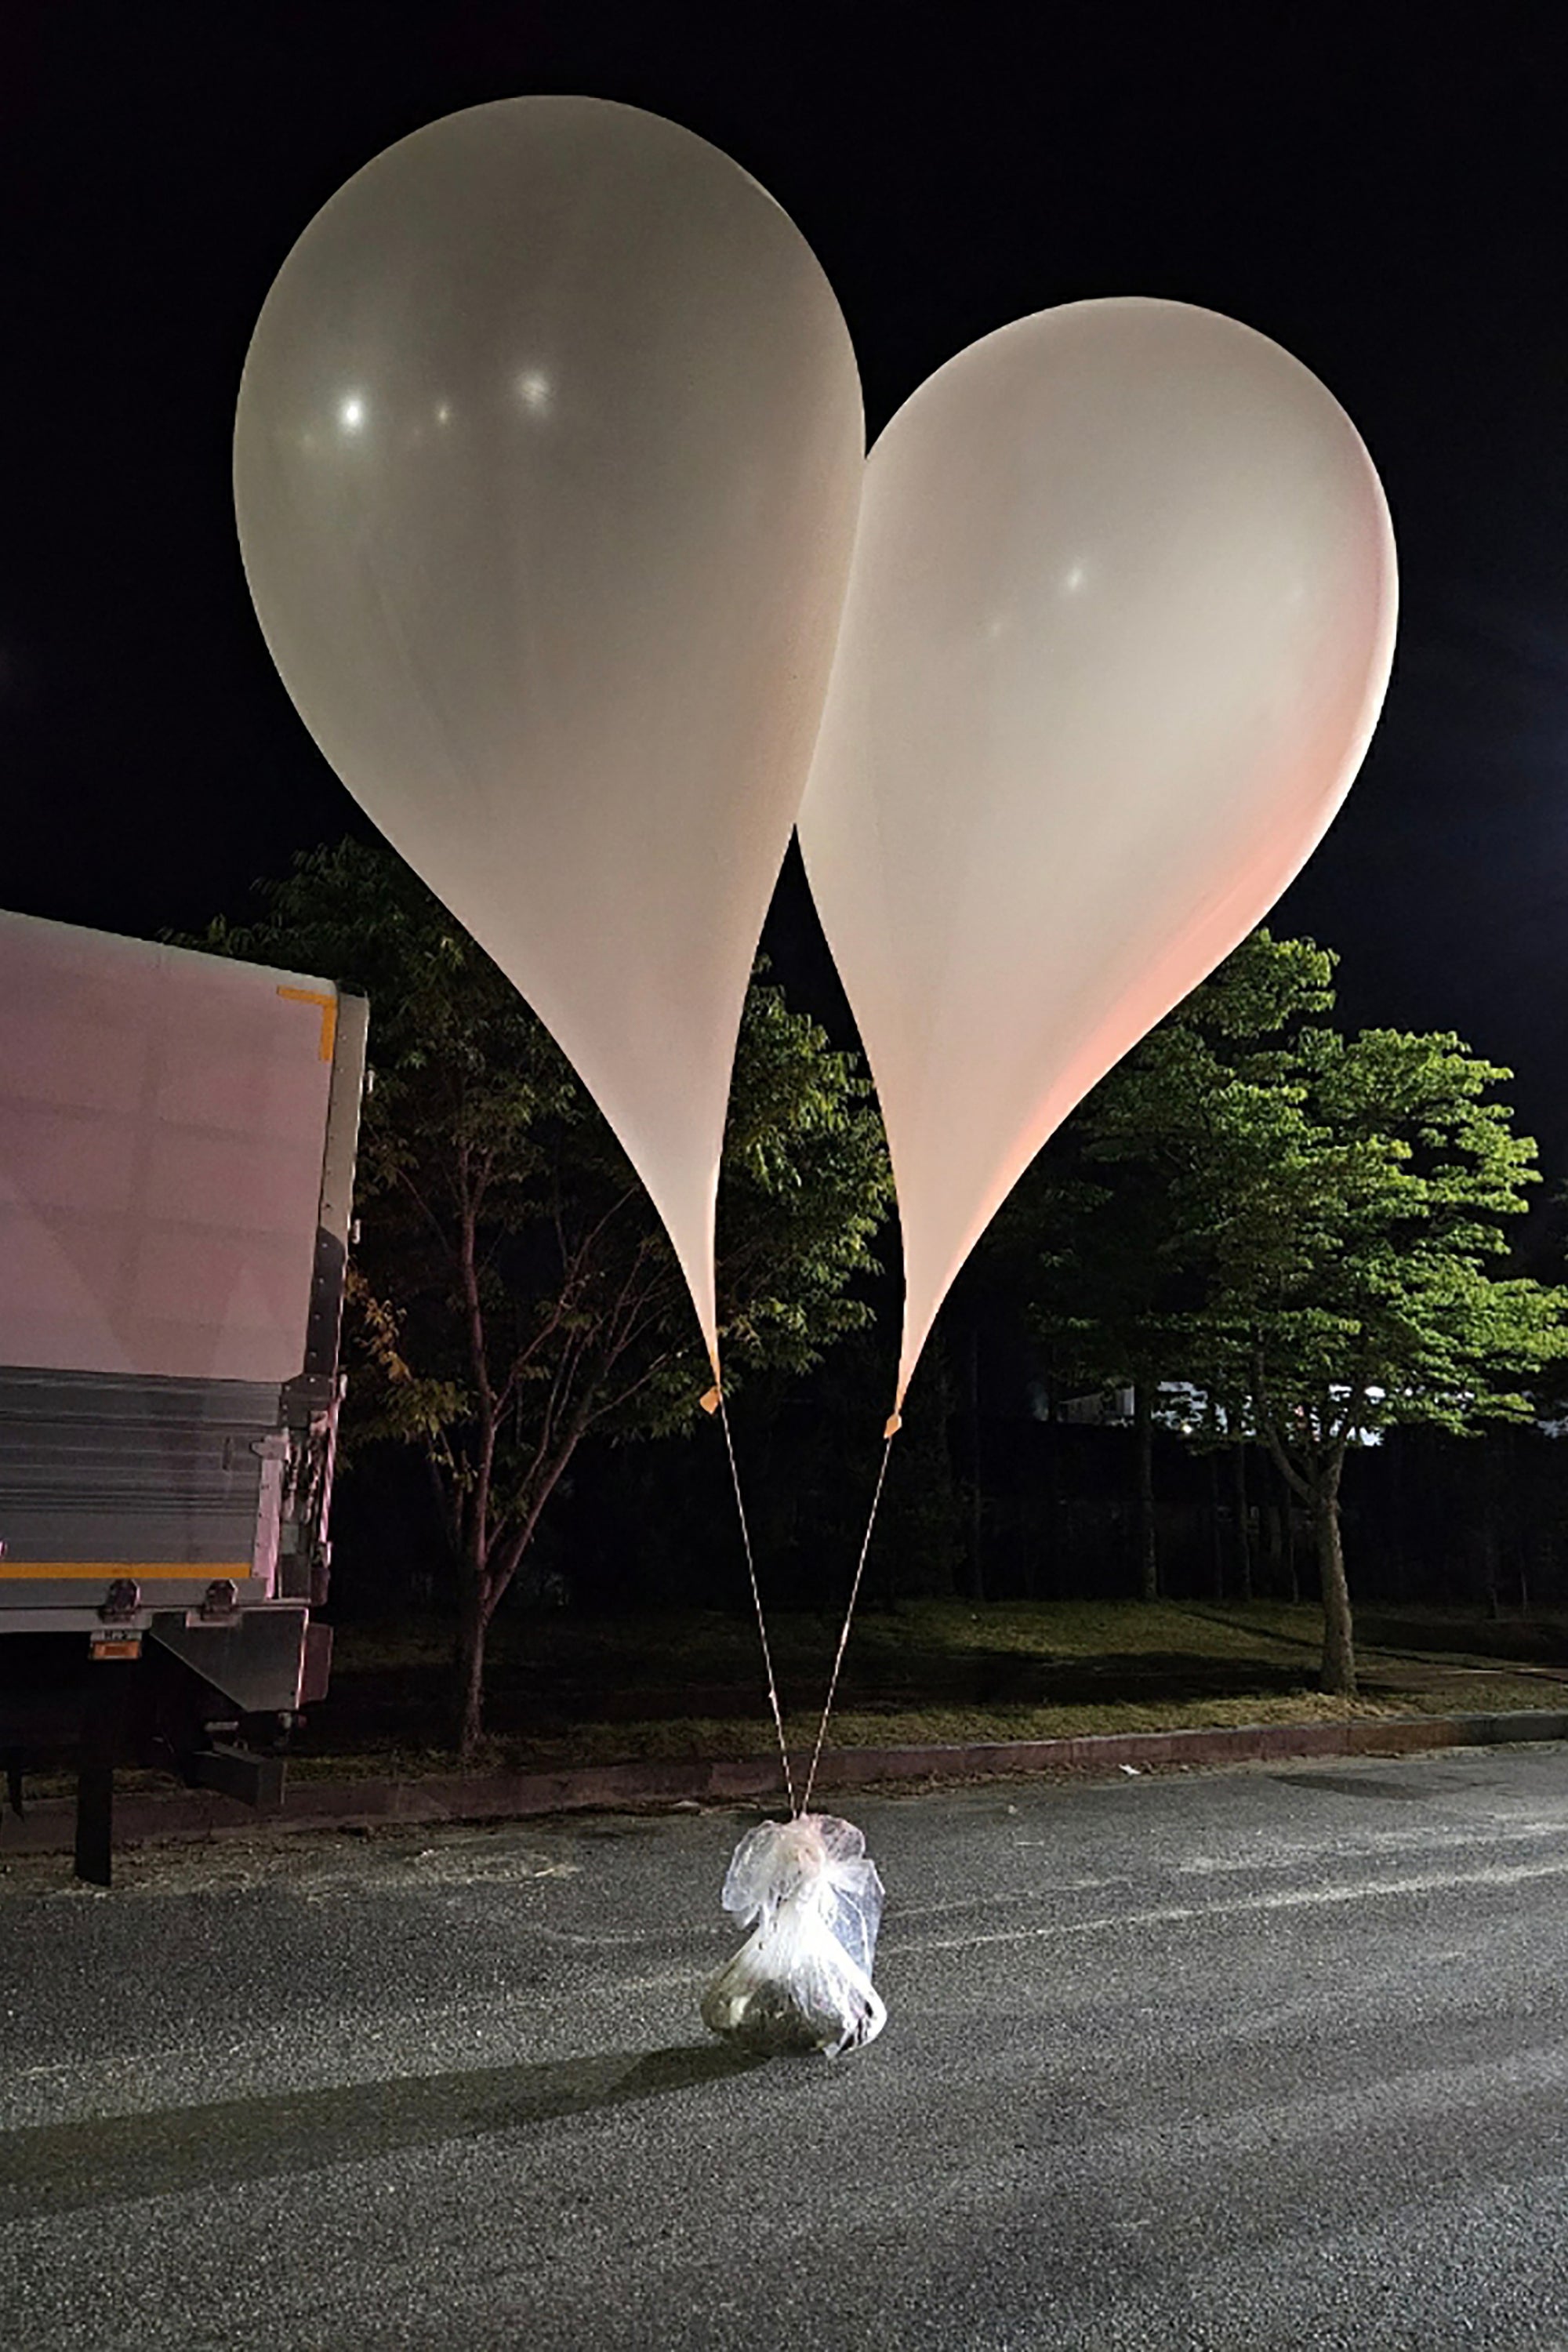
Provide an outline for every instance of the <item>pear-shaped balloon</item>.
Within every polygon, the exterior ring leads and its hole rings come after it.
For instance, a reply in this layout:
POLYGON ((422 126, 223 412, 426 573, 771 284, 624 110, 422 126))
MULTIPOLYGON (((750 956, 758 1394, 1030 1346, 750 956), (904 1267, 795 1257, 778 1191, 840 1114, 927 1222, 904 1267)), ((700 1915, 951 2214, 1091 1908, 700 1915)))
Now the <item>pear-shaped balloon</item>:
POLYGON ((670 1231, 717 1370, 712 1219, 735 1038, 756 942, 794 820, 821 709, 854 534, 865 446, 858 374, 839 307, 806 244, 772 197, 714 147, 660 117, 593 98, 529 97, 478 106, 407 136, 360 171, 305 228, 266 299, 246 362, 236 425, 235 493, 245 570, 267 640, 290 696, 335 771, 391 841, 528 997, 608 1117, 670 1231))
POLYGON ((872 1066, 889 1134, 903 1231, 906 1300, 896 1411, 942 1297, 985 1224, 1045 1139, 1089 1089, 1256 925, 1317 844, 1361 763, 1386 688, 1396 616, 1394 552, 1386 506, 1368 454, 1345 414, 1310 371, 1258 332, 1207 310, 1159 299, 1116 299, 1068 305, 995 331, 940 369, 900 410, 871 451, 837 653, 799 829, 811 887, 872 1066))

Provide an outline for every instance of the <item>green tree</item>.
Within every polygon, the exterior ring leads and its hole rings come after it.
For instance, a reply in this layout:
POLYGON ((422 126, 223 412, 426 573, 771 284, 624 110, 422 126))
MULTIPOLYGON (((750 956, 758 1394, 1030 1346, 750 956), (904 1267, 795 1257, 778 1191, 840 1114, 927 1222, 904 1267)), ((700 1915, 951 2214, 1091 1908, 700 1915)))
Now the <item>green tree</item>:
MULTIPOLYGON (((388 850, 350 841, 300 856, 289 879, 263 887, 264 916, 245 929, 216 923, 199 944, 353 983, 370 995, 375 1087, 365 1107, 356 1191, 363 1229, 350 1276, 351 1436, 396 1438, 422 1450, 445 1525, 458 1601, 453 1721, 458 1752, 471 1755, 481 1735, 485 1635, 552 1495, 585 1439, 628 1440, 691 1427, 710 1374, 682 1276, 639 1181, 564 1057, 508 980, 388 850)), ((754 980, 743 1013, 722 1171, 719 1250, 720 1309, 728 1376, 771 1365, 801 1370, 869 1315, 851 1288, 891 1198, 880 1123, 852 1055, 833 1051, 817 1025, 789 1009, 778 987, 754 980)))
POLYGON ((1047 1328, 1078 1330, 1081 1358, 1107 1382, 1158 1376, 1191 1381, 1208 1400, 1199 1433, 1208 1443, 1260 1441, 1311 1517, 1324 1604, 1323 1688, 1346 1696, 1355 1692, 1353 1631, 1339 1504, 1348 1448, 1394 1426, 1425 1423, 1460 1433, 1531 1413, 1524 1383, 1568 1349, 1563 1290, 1494 1270, 1534 1175, 1535 1144, 1512 1133, 1510 1110, 1490 1091, 1510 1074, 1475 1056, 1456 1035, 1373 1030, 1350 1040, 1327 1024, 1333 958, 1307 940, 1275 940, 1260 930, 1156 1030, 1084 1104, 1054 1177, 1059 1224, 1043 1255, 1040 1314, 1047 1328))
POLYGON ((1534 1142, 1512 1133, 1510 1109, 1490 1095, 1511 1073, 1475 1056, 1456 1034, 1372 1030, 1349 1039, 1323 1026, 1301 1032, 1281 1089, 1294 1107, 1297 1128, 1267 1179, 1255 1177, 1247 1246, 1217 1248, 1208 1297, 1209 1356, 1217 1378, 1248 1399, 1252 1425, 1311 1517, 1325 1613, 1322 1687, 1346 1696, 1356 1691, 1353 1629, 1339 1507, 1343 1466, 1350 1445, 1395 1427, 1424 1424, 1467 1435, 1491 1421, 1527 1421, 1533 1410, 1527 1385, 1568 1349, 1563 1289, 1492 1269, 1509 1250, 1505 1223, 1526 1209, 1525 1187, 1537 1181, 1534 1142))

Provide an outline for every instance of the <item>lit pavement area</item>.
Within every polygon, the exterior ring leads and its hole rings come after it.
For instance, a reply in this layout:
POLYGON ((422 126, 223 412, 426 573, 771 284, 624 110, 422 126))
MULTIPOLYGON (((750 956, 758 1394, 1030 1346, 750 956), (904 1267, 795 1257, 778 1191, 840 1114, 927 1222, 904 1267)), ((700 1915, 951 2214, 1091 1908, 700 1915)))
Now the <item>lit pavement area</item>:
POLYGON ((0 1885, 0 2342, 11 2352, 154 2347, 291 2352, 578 2352, 745 2347, 747 2352, 1034 2352, 1568 2347, 1568 1748, 968 1790, 855 1804, 890 1892, 877 1977, 892 2013, 883 2040, 858 2057, 740 2063, 701 2032, 698 1991, 737 1941, 716 1900, 742 1812, 353 1835, 288 1833, 122 1856, 113 1893, 76 1889, 61 1858, 13 1861, 0 1885))

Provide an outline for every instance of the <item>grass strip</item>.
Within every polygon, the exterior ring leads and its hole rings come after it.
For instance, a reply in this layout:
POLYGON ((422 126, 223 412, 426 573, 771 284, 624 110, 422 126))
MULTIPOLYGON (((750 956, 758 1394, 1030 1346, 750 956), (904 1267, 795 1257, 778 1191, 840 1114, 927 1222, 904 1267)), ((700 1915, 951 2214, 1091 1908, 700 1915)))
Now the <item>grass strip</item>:
MULTIPOLYGON (((1560 1619, 1493 1622, 1473 1612, 1368 1612, 1363 1621, 1360 1696, 1342 1702, 1315 1688, 1321 1620, 1315 1607, 1267 1601, 1232 1610, 1204 1603, 920 1602, 865 1616, 856 1628, 829 1741, 841 1748, 948 1745, 1228 1726, 1505 1711, 1549 1705, 1568 1681, 1568 1629, 1560 1619)), ((769 1731, 752 1626, 716 1612, 590 1620, 516 1613, 497 1622, 489 1662, 489 1737, 475 1762, 484 1769, 552 1769, 615 1762, 734 1758, 765 1753, 769 1731)), ((437 1621, 342 1630, 332 1696, 314 1713, 292 1769, 303 1779, 450 1770, 441 1724, 450 1632, 437 1621)), ((771 1627, 792 1746, 809 1745, 836 1629, 823 1617, 780 1612, 771 1627)))

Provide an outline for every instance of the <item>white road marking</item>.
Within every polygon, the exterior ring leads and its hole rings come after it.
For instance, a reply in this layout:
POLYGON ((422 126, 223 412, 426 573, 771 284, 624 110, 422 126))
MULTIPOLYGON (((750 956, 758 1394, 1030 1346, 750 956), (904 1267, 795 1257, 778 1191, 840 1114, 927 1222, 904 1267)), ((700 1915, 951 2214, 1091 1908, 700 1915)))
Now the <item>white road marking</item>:
MULTIPOLYGON (((1281 1842, 1273 1851, 1246 1853, 1230 1856, 1194 1855, 1176 1864, 1180 1874, 1202 1875, 1297 1868, 1316 1854, 1343 1854, 1350 1844, 1370 1856, 1419 1848, 1473 1847, 1477 1842, 1477 1824, 1460 1822, 1446 1827, 1426 1822, 1412 1827, 1359 1832, 1353 1840, 1303 1836, 1281 1842)), ((1518 1823, 1486 1822, 1484 1832, 1487 1842, 1500 1845, 1553 1838, 1568 1843, 1568 1814, 1560 1818, 1536 1819, 1518 1823)))
POLYGON ((1559 1861, 1462 1872, 1364 1881, 1316 1889, 1289 1889, 1205 1906, 1172 1905, 1133 1912, 1112 1913, 1087 1920, 1049 1922, 965 1937, 894 1941, 900 1954, 975 1949, 996 1945, 1192 1922, 1242 1914, 1333 1906, 1368 1900, 1407 1898, 1466 1886, 1514 1885, 1531 1880, 1568 1876, 1568 1859, 1559 1861))

